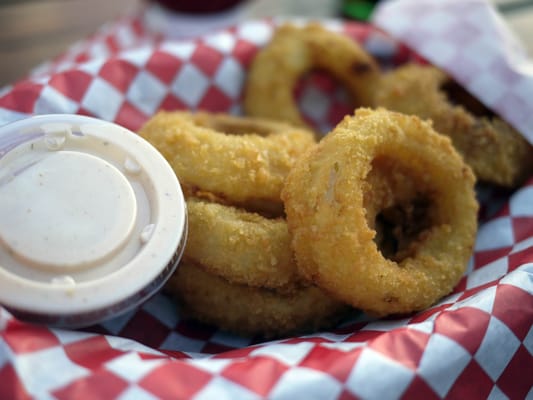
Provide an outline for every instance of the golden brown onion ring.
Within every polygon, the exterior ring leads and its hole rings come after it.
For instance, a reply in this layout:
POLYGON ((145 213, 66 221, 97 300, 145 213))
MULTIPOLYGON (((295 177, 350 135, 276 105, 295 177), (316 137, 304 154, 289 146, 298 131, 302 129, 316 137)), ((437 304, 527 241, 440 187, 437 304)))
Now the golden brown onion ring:
POLYGON ((307 73, 315 69, 325 70, 338 80, 350 93, 354 106, 372 106, 373 88, 380 74, 378 64, 360 45, 345 35, 331 31, 316 23, 311 23, 302 27, 286 24, 279 27, 275 32, 271 40, 253 59, 248 75, 245 89, 244 108, 247 115, 269 118, 285 121, 298 126, 308 127, 301 114, 294 98, 294 89, 300 79, 307 73))
POLYGON ((385 108, 431 120, 436 131, 450 137, 454 145, 471 167, 479 180, 507 187, 519 185, 533 173, 532 146, 515 130, 508 124, 493 114, 475 98, 470 95, 442 71, 431 66, 408 64, 384 75, 376 89, 375 100, 376 104, 385 108))
POLYGON ((280 203, 280 192, 286 175, 296 159, 304 150, 315 142, 314 136, 311 132, 285 124, 252 118, 238 117, 221 114, 178 112, 159 112, 144 125, 139 133, 159 150, 171 165, 184 187, 200 188, 239 204, 269 202, 280 203))
POLYGON ((188 238, 184 255, 202 265, 206 271, 219 276, 233 283, 245 284, 250 286, 272 288, 287 291, 292 290, 301 280, 297 271, 290 243, 290 239, 286 222, 283 218, 270 219, 242 209, 193 198, 188 198, 187 202, 188 216, 188 238))
POLYGON ((330 297, 314 286, 303 287, 291 294, 281 294, 275 291, 243 285, 232 284, 217 276, 204 271, 202 267, 195 264, 184 258, 173 275, 166 284, 166 290, 176 297, 186 314, 195 319, 241 335, 258 335, 262 337, 279 337, 297 333, 310 332, 332 327, 352 309, 330 297))
POLYGON ((445 136, 437 134, 429 124, 414 116, 407 116, 382 109, 374 111, 360 108, 353 117, 347 117, 315 147, 300 158, 289 174, 282 195, 285 204, 288 223, 299 271, 333 296, 371 314, 380 315, 407 313, 426 308, 451 291, 464 272, 472 250, 477 228, 477 203, 474 191, 474 175, 445 136), (396 242, 391 255, 379 248, 376 228, 379 214, 392 227, 385 229, 396 242), (424 221, 417 226, 413 222, 424 221))

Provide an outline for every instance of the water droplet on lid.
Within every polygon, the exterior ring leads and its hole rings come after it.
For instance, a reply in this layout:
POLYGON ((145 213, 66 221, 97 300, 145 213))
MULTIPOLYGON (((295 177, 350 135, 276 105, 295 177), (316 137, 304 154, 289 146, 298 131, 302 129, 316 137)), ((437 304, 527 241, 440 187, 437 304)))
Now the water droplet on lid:
POLYGON ((44 140, 46 147, 50 150, 58 150, 62 148, 66 140, 67 135, 71 135, 71 127, 69 124, 61 123, 47 123, 40 126, 44 133, 44 140))
POLYGON ((66 139, 64 135, 52 134, 46 134, 44 138, 45 144, 48 150, 58 150, 62 148, 64 144, 66 139))
POLYGON ((142 230, 140 234, 140 239, 143 244, 147 243, 150 239, 155 229, 155 224, 148 224, 150 225, 146 225, 142 230))
POLYGON ((126 157, 124 164, 125 171, 131 174, 139 174, 141 171, 141 167, 139 163, 135 160, 129 157, 126 157))
POLYGON ((53 284, 62 285, 66 285, 73 286, 76 284, 75 279, 68 275, 60 275, 62 276, 58 276, 51 279, 51 283, 53 284))

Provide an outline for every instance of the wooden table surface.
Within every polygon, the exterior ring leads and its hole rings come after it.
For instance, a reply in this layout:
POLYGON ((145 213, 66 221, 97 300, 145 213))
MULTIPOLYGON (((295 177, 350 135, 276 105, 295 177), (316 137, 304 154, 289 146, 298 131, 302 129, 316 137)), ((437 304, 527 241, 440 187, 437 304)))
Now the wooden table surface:
POLYGON ((141 5, 141 0, 9 0, 0 0, 0 86, 13 82, 26 74, 39 64, 60 54, 75 42, 89 35, 106 22, 126 12, 131 12, 141 5))
MULTIPOLYGON (((99 26, 121 14, 134 11, 145 5, 144 0, 0 0, 0 87, 13 82, 22 77, 39 64, 60 54, 76 41, 82 39, 96 30, 99 26)), ((280 15, 297 15, 330 16, 338 6, 339 1, 333 0, 249 0, 251 16, 280 15)), ((533 0, 492 0, 503 12, 511 27, 525 43, 533 58, 533 0)))

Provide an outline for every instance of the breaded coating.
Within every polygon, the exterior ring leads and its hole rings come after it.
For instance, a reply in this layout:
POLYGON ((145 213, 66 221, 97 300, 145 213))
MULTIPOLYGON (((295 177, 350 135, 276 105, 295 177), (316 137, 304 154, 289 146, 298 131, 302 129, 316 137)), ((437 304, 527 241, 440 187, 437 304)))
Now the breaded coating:
POLYGON ((415 116, 408 116, 383 109, 358 109, 354 116, 347 117, 329 134, 300 158, 289 174, 282 192, 292 244, 300 273, 332 296, 370 314, 378 316, 409 313, 425 309, 450 292, 463 275, 472 252, 477 230, 477 203, 474 189, 475 177, 446 136, 437 134, 428 123, 415 116), (392 243, 391 248, 384 249, 381 243, 392 243), (386 236, 380 239, 378 230, 386 236))
POLYGON ((354 310, 344 304, 333 299, 314 286, 303 287, 291 294, 283 294, 263 288, 254 288, 244 285, 232 284, 221 278, 207 272, 200 266, 183 259, 176 272, 167 283, 166 290, 171 292, 178 300, 186 314, 198 320, 241 335, 271 338, 312 332, 333 327, 344 317, 354 310))
POLYGON ((490 111, 447 76, 443 71, 431 66, 408 64, 384 75, 375 93, 375 104, 396 111, 431 120, 436 131, 451 138, 453 144, 472 168, 478 180, 506 187, 517 187, 533 174, 533 148, 520 133, 515 130, 507 123, 490 111))
POLYGON ((331 31, 316 23, 311 23, 302 27, 286 24, 277 28, 270 42, 255 56, 248 72, 243 105, 246 115, 269 118, 285 121, 298 126, 309 127, 303 119, 294 98, 294 90, 299 80, 312 70, 325 70, 338 80, 350 93, 354 106, 371 106, 374 85, 379 77, 380 73, 378 64, 358 43, 343 34, 331 31))
POLYGON ((263 201, 280 203, 279 197, 285 177, 295 160, 306 148, 315 143, 314 134, 307 130, 280 123, 260 119, 201 112, 195 113, 182 111, 168 112, 161 111, 150 119, 141 129, 139 134, 157 148, 171 165, 183 186, 195 187, 215 194, 236 203, 259 202, 263 201))
POLYGON ((279 291, 291 291, 301 282, 290 245, 290 238, 286 222, 283 218, 268 218, 243 209, 189 197, 187 202, 189 229, 184 255, 202 265, 204 269, 233 283, 244 284, 255 287, 275 288, 279 291))

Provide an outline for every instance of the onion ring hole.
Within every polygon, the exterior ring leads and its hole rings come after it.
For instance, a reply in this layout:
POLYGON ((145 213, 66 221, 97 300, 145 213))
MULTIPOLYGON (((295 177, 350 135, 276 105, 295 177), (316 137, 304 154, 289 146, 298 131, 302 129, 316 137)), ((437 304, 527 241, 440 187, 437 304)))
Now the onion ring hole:
POLYGON ((427 198, 422 197, 415 197, 412 202, 401 204, 396 204, 380 211, 376 217, 375 222, 376 237, 375 241, 383 256, 398 263, 404 259, 413 256, 423 239, 423 234, 430 225, 427 218, 427 213, 429 205, 427 198))
POLYGON ((432 205, 434 205, 431 193, 419 190, 424 186, 416 176, 414 171, 402 165, 398 161, 386 156, 381 156, 374 159, 372 163, 372 168, 367 177, 366 181, 369 187, 365 194, 364 202, 367 213, 367 223, 376 233, 374 240, 378 249, 384 257, 399 264, 403 260, 409 257, 414 257, 417 251, 421 247, 428 230, 437 223, 432 205))
POLYGON ((273 132, 265 126, 259 124, 255 124, 252 129, 249 122, 241 121, 237 118, 233 118, 231 120, 225 120, 222 118, 196 118, 195 122, 198 126, 209 129, 229 135, 241 136, 248 134, 256 134, 260 136, 267 136, 273 132))
POLYGON ((324 134, 328 132, 343 119, 344 116, 352 114, 355 108, 369 105, 358 102, 342 82, 327 70, 318 68, 314 68, 299 78, 293 89, 293 96, 295 104, 297 104, 301 117, 312 127, 317 131, 324 134), (318 115, 315 110, 324 108, 328 111, 325 115, 318 115))
POLYGON ((477 117, 486 117, 490 119, 496 115, 493 112, 460 85, 452 79, 448 79, 440 85, 439 89, 444 93, 451 104, 463 106, 465 110, 477 117))

